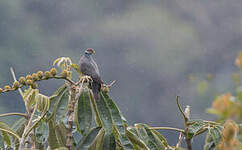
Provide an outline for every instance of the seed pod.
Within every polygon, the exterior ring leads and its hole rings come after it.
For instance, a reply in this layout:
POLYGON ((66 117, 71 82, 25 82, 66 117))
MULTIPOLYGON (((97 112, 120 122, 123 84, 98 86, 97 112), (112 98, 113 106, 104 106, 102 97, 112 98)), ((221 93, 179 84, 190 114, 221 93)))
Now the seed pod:
POLYGON ((50 71, 46 71, 45 74, 45 78, 47 79, 51 77, 51 75, 50 71))
POLYGON ((5 85, 4 88, 7 92, 8 91, 12 89, 11 88, 9 85, 5 85))
POLYGON ((33 84, 33 80, 27 80, 26 83, 28 85, 32 85, 33 84))
POLYGON ((66 78, 68 74, 66 70, 63 70, 61 74, 62 76, 62 77, 66 78))
POLYGON ((38 88, 38 84, 34 82, 31 86, 33 90, 34 89, 37 89, 38 88))
POLYGON ((34 74, 33 72, 32 77, 34 81, 38 80, 38 76, 35 72, 34 74))
POLYGON ((4 89, 0 88, 0 94, 4 91, 2 90, 4 89))
POLYGON ((20 77, 19 80, 20 83, 24 85, 25 83, 25 78, 24 77, 20 77))
POLYGON ((19 87, 19 82, 17 81, 15 81, 12 86, 13 89, 15 89, 19 87))
POLYGON ((26 78, 26 80, 32 80, 33 79, 31 75, 27 75, 26 78))
POLYGON ((57 72, 56 68, 52 68, 50 71, 53 76, 54 76, 58 73, 57 72))
POLYGON ((42 80, 43 74, 43 72, 42 71, 38 71, 37 74, 40 80, 41 78, 42 80))

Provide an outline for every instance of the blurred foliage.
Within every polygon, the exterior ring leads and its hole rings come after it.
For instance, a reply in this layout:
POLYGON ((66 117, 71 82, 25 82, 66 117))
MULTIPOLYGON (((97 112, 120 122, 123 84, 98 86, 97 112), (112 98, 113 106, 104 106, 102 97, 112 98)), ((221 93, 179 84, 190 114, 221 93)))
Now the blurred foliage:
MULTIPOLYGON (((241 130, 242 116, 242 97, 241 82, 242 56, 242 52, 240 52, 235 60, 235 65, 240 69, 236 72, 232 74, 232 77, 236 88, 235 95, 234 97, 231 93, 225 93, 217 96, 213 102, 211 107, 206 110, 208 113, 216 115, 218 118, 217 122, 224 124, 224 127, 221 129, 217 129, 218 134, 213 132, 215 131, 210 131, 210 129, 207 135, 205 146, 204 148, 207 150, 213 149, 217 147, 218 150, 240 150, 242 147, 242 138, 241 140, 242 134, 241 130), (218 135, 217 142, 213 143, 213 141, 211 144, 211 139, 215 137, 218 135), (214 134, 215 135, 210 135, 210 134, 214 134)), ((203 91, 206 90, 210 90, 208 86, 210 85, 209 80, 214 80, 210 77, 205 80, 201 80, 200 83, 198 81, 198 90, 200 94, 204 94, 203 91), (206 86, 204 86, 205 84, 206 82, 206 86)), ((191 74, 189 78, 191 82, 195 82, 197 80, 195 76, 191 74)), ((208 75, 211 76, 213 75, 208 75)))
MULTIPOLYGON (((194 120, 190 119, 190 105, 183 111, 179 103, 179 97, 177 97, 177 105, 184 118, 185 129, 181 129, 169 127, 151 127, 147 124, 139 123, 129 127, 128 123, 113 100, 108 96, 109 86, 105 85, 100 93, 100 99, 94 99, 93 94, 89 86, 91 83, 90 77, 81 75, 75 63, 74 65, 69 57, 63 57, 55 60, 53 64, 58 66, 61 70, 59 74, 57 69, 53 68, 46 72, 39 71, 25 77, 20 77, 17 82, 13 69, 10 70, 15 80, 12 86, 5 86, 2 90, 0 87, 0 94, 4 94, 9 92, 18 90, 22 97, 25 107, 25 113, 11 113, 1 114, 0 117, 5 117, 15 115, 23 117, 17 121, 13 127, 3 122, 0 122, 0 130, 1 134, 0 143, 1 148, 6 149, 14 148, 20 150, 28 148, 44 150, 46 149, 89 150, 166 150, 183 150, 180 143, 185 140, 188 150, 192 150, 192 139, 202 133, 207 132, 205 141, 204 150, 240 150, 242 146, 241 141, 241 126, 234 121, 241 122, 241 100, 237 97, 238 101, 228 93, 217 98, 212 105, 208 112, 217 115, 221 118, 216 122, 198 119, 194 120), (67 81, 55 92, 51 96, 47 96, 40 93, 38 89, 37 82, 51 79, 62 79, 67 81), (166 138, 156 130, 172 130, 180 133, 177 145, 172 147, 168 142, 166 138), (72 79, 73 69, 80 75, 79 81, 75 82, 72 79), (30 87, 22 92, 21 88, 25 86, 30 87)), ((211 80, 211 74, 206 79, 211 80)))

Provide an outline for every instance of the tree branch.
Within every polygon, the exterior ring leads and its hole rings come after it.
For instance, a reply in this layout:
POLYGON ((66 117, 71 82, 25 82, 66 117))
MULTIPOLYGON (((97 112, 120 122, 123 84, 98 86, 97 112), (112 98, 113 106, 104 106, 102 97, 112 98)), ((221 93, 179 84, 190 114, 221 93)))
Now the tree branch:
POLYGON ((187 117, 183 111, 179 103, 179 96, 177 96, 176 99, 177 105, 179 109, 179 110, 183 116, 185 121, 186 123, 188 119, 187 117))

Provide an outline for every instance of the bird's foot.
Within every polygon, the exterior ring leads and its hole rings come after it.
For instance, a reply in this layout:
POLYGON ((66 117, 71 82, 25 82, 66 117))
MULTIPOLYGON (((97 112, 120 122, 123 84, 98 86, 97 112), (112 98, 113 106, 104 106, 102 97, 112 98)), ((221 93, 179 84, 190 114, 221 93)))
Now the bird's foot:
POLYGON ((81 83, 88 82, 92 82, 93 81, 91 77, 89 76, 82 76, 80 80, 81 80, 81 83))

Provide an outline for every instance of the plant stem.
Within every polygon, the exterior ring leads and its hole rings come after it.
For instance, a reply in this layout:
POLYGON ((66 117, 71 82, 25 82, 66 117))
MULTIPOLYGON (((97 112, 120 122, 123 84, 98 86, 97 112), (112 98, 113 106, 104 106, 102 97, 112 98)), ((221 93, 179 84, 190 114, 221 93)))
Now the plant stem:
POLYGON ((178 105, 179 110, 183 116, 184 118, 185 132, 184 134, 186 143, 187 145, 188 150, 192 150, 191 139, 187 136, 188 134, 188 130, 189 126, 188 122, 190 118, 190 106, 187 106, 185 110, 186 114, 184 113, 179 103, 179 96, 176 97, 177 107, 178 105))
POLYGON ((3 113, 5 114, 0 114, 0 117, 4 117, 13 115, 22 116, 26 118, 27 118, 27 115, 23 113, 3 113))
POLYGON ((73 137, 72 133, 74 121, 74 114, 75 92, 76 92, 74 87, 72 86, 74 85, 69 82, 66 82, 66 83, 68 87, 69 93, 68 108, 68 124, 66 138, 66 148, 67 146, 68 150, 71 150, 72 144, 73 146, 73 137))
POLYGON ((187 117, 183 111, 179 103, 179 96, 177 96, 176 99, 177 105, 179 110, 183 116, 185 121, 186 123, 188 119, 187 117))
POLYGON ((61 76, 54 76, 49 78, 59 79, 63 79, 69 82, 74 85, 75 85, 75 82, 69 79, 70 78, 65 78, 61 76))
POLYGON ((192 150, 191 139, 186 138, 186 142, 188 150, 192 150))
POLYGON ((182 140, 184 135, 181 131, 179 137, 178 142, 176 145, 176 148, 179 148, 182 142, 182 140))
POLYGON ((168 130, 177 131, 183 133, 185 133, 184 130, 176 128, 168 127, 151 127, 148 129, 157 130, 168 130))
POLYGON ((27 126, 25 128, 21 138, 20 143, 19 150, 23 150, 25 147, 25 143, 26 141, 25 140, 28 134, 25 134, 28 132, 29 134, 29 129, 30 129, 33 123, 32 121, 34 116, 34 114, 37 108, 37 104, 36 104, 30 118, 29 118, 27 126))

